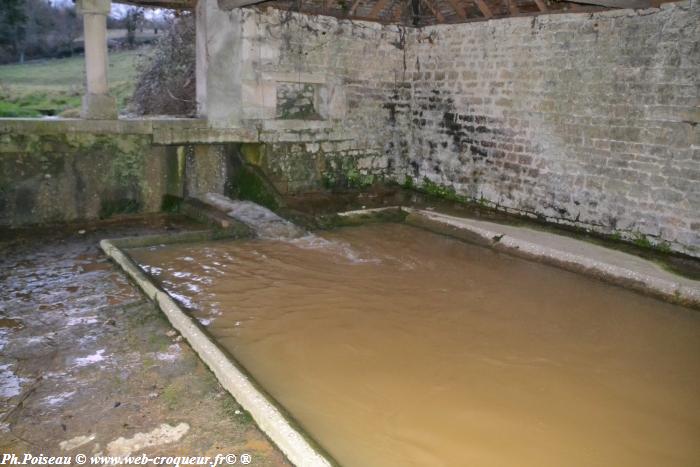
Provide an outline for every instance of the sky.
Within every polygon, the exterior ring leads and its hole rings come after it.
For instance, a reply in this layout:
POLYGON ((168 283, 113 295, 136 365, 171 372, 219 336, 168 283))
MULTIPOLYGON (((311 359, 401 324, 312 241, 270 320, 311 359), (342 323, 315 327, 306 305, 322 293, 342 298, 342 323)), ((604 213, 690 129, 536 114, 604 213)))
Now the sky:
MULTIPOLYGON (((123 17, 130 8, 135 8, 132 6, 123 4, 115 3, 113 0, 111 7, 111 11, 110 16, 117 18, 123 17)), ((159 17, 163 16, 165 10, 158 8, 144 8, 144 14, 147 19, 159 18, 159 17)), ((55 5, 66 5, 66 6, 75 4, 73 0, 46 0, 55 5)))

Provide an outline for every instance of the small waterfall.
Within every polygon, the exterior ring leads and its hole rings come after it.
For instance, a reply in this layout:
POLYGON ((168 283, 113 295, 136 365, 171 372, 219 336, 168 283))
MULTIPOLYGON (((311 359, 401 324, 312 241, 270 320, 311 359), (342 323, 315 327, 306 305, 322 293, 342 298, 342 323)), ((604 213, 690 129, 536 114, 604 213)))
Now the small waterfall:
POLYGON ((264 207, 249 201, 233 200, 225 196, 214 193, 207 193, 202 200, 206 203, 213 206, 218 209, 225 212, 228 216, 241 222, 252 229, 259 238, 275 240, 286 240, 298 238, 309 235, 309 233, 264 207))
POLYGON ((287 241, 301 248, 310 249, 325 250, 342 257, 354 264, 373 262, 382 262, 378 259, 372 258, 364 258, 349 245, 343 242, 330 241, 318 236, 299 227, 264 207, 250 201, 234 200, 220 194, 212 193, 207 193, 201 200, 251 228, 259 238, 269 240, 287 241))

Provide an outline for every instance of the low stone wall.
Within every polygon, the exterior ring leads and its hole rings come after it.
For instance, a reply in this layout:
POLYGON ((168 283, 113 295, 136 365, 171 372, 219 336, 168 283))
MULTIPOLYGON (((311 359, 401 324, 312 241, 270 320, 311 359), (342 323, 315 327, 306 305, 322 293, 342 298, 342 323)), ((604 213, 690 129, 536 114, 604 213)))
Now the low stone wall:
POLYGON ((205 119, 125 119, 110 121, 70 119, 0 119, 0 228, 109 218, 117 214, 150 213, 172 209, 178 198, 195 197, 207 192, 223 193, 231 182, 231 157, 237 156, 226 145, 260 141, 259 131, 254 128, 211 128, 205 119))
POLYGON ((115 214, 160 211, 165 194, 181 194, 176 154, 162 146, 154 148, 149 135, 45 132, 41 133, 0 133, 0 226, 15 227, 32 224, 62 222, 86 219, 108 218, 115 214))

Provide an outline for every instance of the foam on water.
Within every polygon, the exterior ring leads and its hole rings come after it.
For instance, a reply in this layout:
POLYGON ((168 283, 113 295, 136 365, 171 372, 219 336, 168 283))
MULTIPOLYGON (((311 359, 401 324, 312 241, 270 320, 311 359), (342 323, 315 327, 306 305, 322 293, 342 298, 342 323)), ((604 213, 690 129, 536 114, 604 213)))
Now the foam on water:
POLYGON ((365 258, 358 254, 348 243, 327 240, 303 229, 283 218, 266 208, 250 201, 233 200, 220 194, 212 193, 207 193, 204 197, 203 201, 227 213, 227 215, 243 223, 252 229, 259 238, 267 240, 286 241, 304 249, 324 250, 343 257, 351 263, 357 264, 381 261, 376 258, 365 258))
POLYGON ((95 364, 106 360, 108 356, 104 355, 105 353, 105 349, 100 349, 93 354, 83 357, 76 358, 74 361, 75 366, 79 367, 83 367, 95 364))
POLYGON ((4 364, 0 366, 0 397, 9 398, 19 395, 21 393, 21 389, 25 379, 18 376, 12 370, 12 364, 4 364))
POLYGON ((204 197, 203 201, 227 213, 227 215, 241 222, 254 230, 256 234, 259 238, 274 240, 276 239, 295 238, 305 235, 304 230, 279 216, 270 210, 253 202, 247 201, 234 200, 219 194, 211 193, 207 193, 204 197))

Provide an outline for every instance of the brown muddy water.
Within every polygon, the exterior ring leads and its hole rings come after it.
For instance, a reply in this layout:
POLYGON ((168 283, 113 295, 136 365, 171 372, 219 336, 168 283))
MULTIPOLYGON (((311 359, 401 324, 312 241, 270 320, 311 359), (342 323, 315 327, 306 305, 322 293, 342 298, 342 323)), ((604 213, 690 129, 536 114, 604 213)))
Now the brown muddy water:
POLYGON ((398 224, 382 224, 343 229, 291 241, 223 241, 132 250, 131 255, 193 313, 279 403, 341 464, 349 467, 384 466, 700 466, 700 314, 581 276, 398 224))

